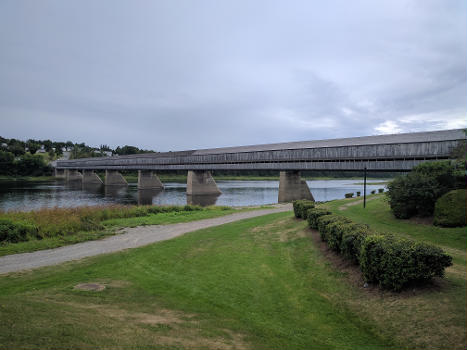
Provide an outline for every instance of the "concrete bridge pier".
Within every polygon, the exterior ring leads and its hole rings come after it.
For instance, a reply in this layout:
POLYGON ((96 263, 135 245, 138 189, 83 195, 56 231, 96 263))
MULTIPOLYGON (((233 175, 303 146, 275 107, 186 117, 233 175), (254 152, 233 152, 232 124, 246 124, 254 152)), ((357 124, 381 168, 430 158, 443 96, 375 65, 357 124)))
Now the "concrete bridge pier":
POLYGON ((64 178, 64 179, 66 178, 66 174, 65 169, 57 169, 57 167, 54 171, 54 176, 58 178, 64 178))
POLYGON ((138 173, 138 189, 144 190, 149 189, 155 189, 160 190, 164 188, 164 186, 160 180, 157 176, 153 171, 147 171, 139 170, 138 173))
POLYGON ((124 177, 117 171, 115 170, 106 170, 105 173, 105 186, 127 186, 128 184, 124 177))
POLYGON ((83 170, 83 184, 100 185, 104 184, 103 183, 103 182, 97 174, 92 170, 83 170))
POLYGON ((65 178, 67 182, 69 182, 82 181, 83 177, 83 175, 77 170, 65 169, 65 178))
POLYGON ((210 171, 193 171, 189 170, 187 178, 187 195, 192 196, 192 195, 196 196, 201 195, 220 195, 221 193, 215 181, 211 175, 210 171))
POLYGON ((300 172, 298 171, 280 171, 280 179, 278 201, 279 203, 288 202, 301 199, 305 199, 314 201, 314 199, 305 180, 301 179, 300 172))

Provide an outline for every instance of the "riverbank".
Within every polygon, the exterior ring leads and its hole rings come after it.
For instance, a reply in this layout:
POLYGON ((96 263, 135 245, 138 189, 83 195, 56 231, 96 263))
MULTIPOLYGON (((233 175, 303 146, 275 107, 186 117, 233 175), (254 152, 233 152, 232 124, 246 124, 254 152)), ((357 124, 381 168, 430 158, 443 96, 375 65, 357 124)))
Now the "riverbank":
MULTIPOLYGON (((7 348, 47 348, 59 344, 68 348, 85 349, 89 347, 138 348, 153 346, 166 349, 220 349, 305 349, 316 348, 339 349, 464 349, 466 345, 465 316, 466 279, 464 266, 457 263, 446 271, 446 279, 437 279, 430 285, 397 293, 383 291, 373 286, 365 289, 357 268, 341 260, 321 244, 318 233, 310 230, 305 221, 295 219, 290 211, 240 221, 189 233, 175 239, 143 247, 28 272, 0 277, 0 342, 7 348)), ((332 201, 326 204, 345 215, 349 213, 366 221, 359 205, 347 206, 345 210, 337 209, 360 199, 332 201)), ((367 204, 368 216, 385 210, 383 196, 375 195, 367 204)), ((409 222, 404 233, 418 233, 420 241, 426 234, 417 223, 409 222)), ((380 221, 374 220, 370 226, 380 221)))
POLYGON ((147 225, 156 225, 180 223, 212 218, 255 209, 251 208, 238 209, 215 206, 202 208, 197 206, 125 206, 112 205, 106 206, 43 209, 27 212, 0 212, 0 237, 3 241, 0 245, 0 256, 54 248, 92 240, 97 240, 120 233, 119 228, 147 225))

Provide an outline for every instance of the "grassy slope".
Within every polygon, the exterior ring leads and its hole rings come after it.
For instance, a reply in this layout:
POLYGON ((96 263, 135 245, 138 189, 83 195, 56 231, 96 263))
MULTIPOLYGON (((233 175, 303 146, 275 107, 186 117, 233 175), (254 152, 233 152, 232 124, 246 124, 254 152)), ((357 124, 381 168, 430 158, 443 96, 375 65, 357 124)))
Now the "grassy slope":
POLYGON ((101 222, 107 229, 99 231, 83 231, 70 235, 50 237, 40 240, 34 240, 17 243, 11 243, 0 245, 0 256, 11 254, 29 252, 46 249, 56 248, 62 246, 86 241, 99 239, 116 234, 116 228, 123 227, 132 227, 140 225, 149 225, 168 224, 192 221, 217 217, 230 214, 240 210, 213 207, 200 211, 191 211, 175 212, 152 214, 146 216, 129 218, 115 219, 108 220, 101 222))
POLYGON ((330 202, 326 204, 332 211, 341 215, 348 217, 354 221, 368 224, 377 231, 383 233, 390 233, 407 237, 420 241, 428 242, 439 246, 444 249, 452 255, 457 263, 466 265, 466 256, 467 236, 465 227, 451 228, 443 228, 434 226, 429 224, 419 223, 415 220, 400 220, 395 218, 392 213, 384 195, 377 194, 370 196, 365 209, 362 204, 346 206, 347 204, 361 200, 356 199, 348 200, 339 200, 330 202))
POLYGON ((389 348, 393 344, 364 318, 352 313, 340 298, 348 289, 340 273, 333 270, 304 235, 305 223, 295 220, 290 213, 281 213, 238 222, 192 233, 176 239, 120 253, 97 257, 83 261, 0 278, 0 344, 8 348, 29 347, 49 348, 59 344, 63 347, 85 348, 86 344, 96 347, 128 348, 134 346, 151 346, 159 348, 215 348, 233 346, 267 349, 277 348, 300 349, 318 348, 361 349, 389 348), (85 292, 72 290, 75 284, 89 281, 107 282, 109 287, 101 292, 85 292), (168 312, 178 317, 177 321, 162 321, 168 312), (160 321, 152 323, 144 322, 151 317, 160 321))
MULTIPOLYGON (((294 219, 289 212, 251 219, 191 233, 175 239, 120 253, 102 256, 30 272, 0 277, 0 344, 8 348, 29 347, 49 348, 59 343, 62 347, 84 348, 90 346, 123 348, 150 345, 159 348, 226 348, 231 347, 307 349, 343 348, 352 349, 371 348, 464 349, 466 345, 466 276, 465 265, 458 262, 448 269, 445 280, 436 279, 433 285, 399 293, 385 292, 375 288, 365 289, 355 267, 333 262, 328 252, 322 251, 303 221, 294 219), (104 282, 109 287, 101 293, 74 291, 72 286, 82 282, 104 282)), ((411 231, 418 231, 419 225, 408 222, 411 231)), ((349 200, 330 204, 337 208, 349 200)), ((352 214, 352 206, 341 213, 352 214)), ((418 237, 423 241, 423 230, 418 237)))

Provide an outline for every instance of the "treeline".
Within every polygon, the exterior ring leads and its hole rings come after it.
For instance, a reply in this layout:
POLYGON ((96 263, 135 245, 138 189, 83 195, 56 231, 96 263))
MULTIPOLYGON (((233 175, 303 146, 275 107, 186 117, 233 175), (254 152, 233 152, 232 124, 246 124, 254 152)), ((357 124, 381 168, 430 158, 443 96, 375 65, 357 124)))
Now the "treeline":
POLYGON ((52 175, 52 167, 48 165, 44 157, 37 154, 26 153, 16 158, 13 153, 5 151, 0 150, 0 175, 15 176, 47 176, 52 175))
POLYGON ((74 143, 71 141, 59 142, 48 140, 41 140, 29 139, 26 141, 15 139, 8 139, 0 136, 0 150, 11 153, 16 157, 22 156, 28 153, 32 155, 37 154, 47 154, 50 160, 56 159, 66 154, 69 152, 70 159, 84 158, 89 157, 98 157, 116 155, 124 155, 144 153, 150 153, 155 152, 152 150, 138 149, 138 147, 126 145, 122 147, 118 146, 115 150, 106 145, 101 145, 98 147, 94 147, 87 145, 84 143, 74 143))
POLYGON ((15 176, 47 176, 52 174, 52 168, 49 163, 59 158, 72 159, 118 155, 123 155, 143 153, 151 153, 155 151, 140 149, 137 147, 127 145, 113 149, 106 145, 102 145, 98 147, 94 147, 81 143, 74 143, 71 141, 61 142, 57 142, 49 140, 43 140, 29 139, 26 141, 5 138, 0 136, 0 175, 15 176))

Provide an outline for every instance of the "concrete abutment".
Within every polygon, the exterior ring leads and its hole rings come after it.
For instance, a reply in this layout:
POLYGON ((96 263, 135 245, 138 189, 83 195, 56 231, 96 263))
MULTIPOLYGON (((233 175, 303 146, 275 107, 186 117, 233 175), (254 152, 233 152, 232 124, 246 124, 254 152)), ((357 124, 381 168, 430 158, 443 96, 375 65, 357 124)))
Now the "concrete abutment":
POLYGON ((83 170, 83 184, 88 185, 101 185, 104 183, 103 182, 99 176, 92 170, 83 170))
POLYGON ((82 181, 83 177, 83 176, 78 170, 66 169, 65 170, 65 178, 67 182, 69 182, 82 181))
POLYGON ((215 181, 211 175, 211 171, 193 171, 189 170, 187 178, 187 195, 197 196, 202 195, 220 195, 221 193, 215 181))
POLYGON ((149 189, 160 190, 164 188, 164 186, 160 180, 157 176, 153 171, 149 171, 139 170, 138 173, 138 189, 144 190, 149 189))
POLYGON ((128 184, 124 177, 117 171, 115 170, 106 170, 105 173, 105 186, 127 186, 128 184))
POLYGON ((298 171, 280 171, 280 179, 278 201, 279 203, 290 202, 295 200, 304 199, 315 201, 305 180, 301 179, 300 172, 298 171))

